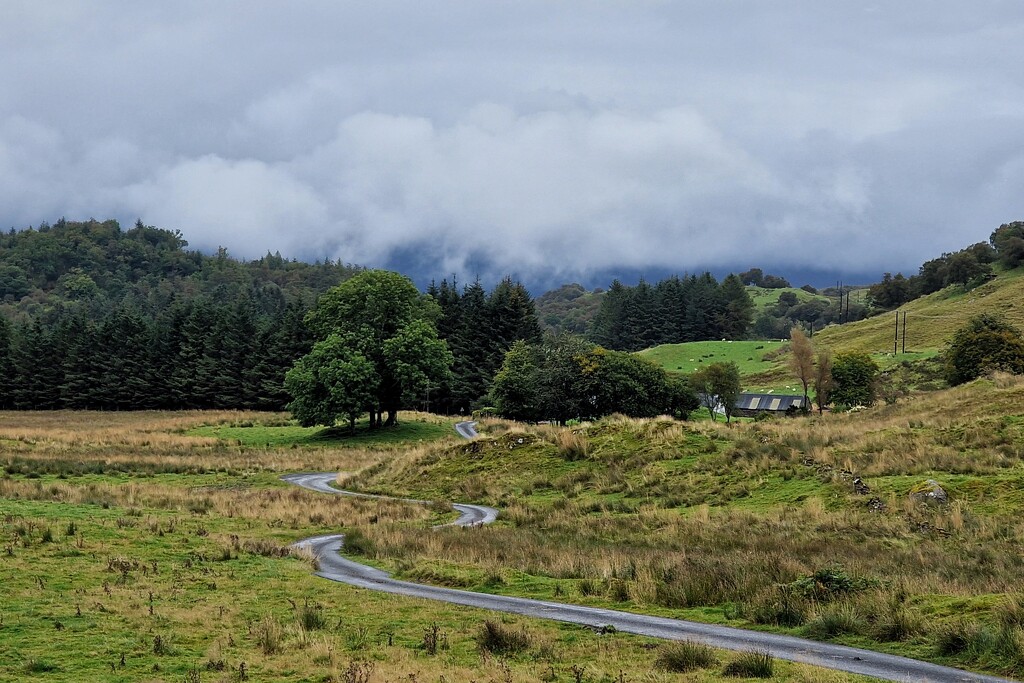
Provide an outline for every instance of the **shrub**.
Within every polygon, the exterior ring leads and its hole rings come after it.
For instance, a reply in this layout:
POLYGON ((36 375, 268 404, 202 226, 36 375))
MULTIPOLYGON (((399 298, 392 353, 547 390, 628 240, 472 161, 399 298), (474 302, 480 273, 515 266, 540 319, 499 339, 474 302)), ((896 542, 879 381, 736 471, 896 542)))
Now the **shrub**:
POLYGON ((682 673, 704 668, 710 668, 716 665, 718 660, 712 648, 700 643, 689 641, 682 641, 669 644, 661 647, 655 662, 655 667, 671 672, 682 673))
POLYGON ((501 655, 517 654, 526 650, 531 646, 532 640, 528 632, 524 629, 514 629, 496 621, 486 619, 477 636, 477 643, 480 648, 492 654, 501 655))
POLYGON ((736 677, 753 678, 772 678, 774 670, 774 659, 768 651, 751 651, 743 653, 738 657, 727 664, 723 670, 723 675, 736 677))
POLYGON ((878 585, 877 581, 863 577, 851 577, 842 567, 836 566, 817 570, 812 575, 804 577, 793 582, 789 586, 796 594, 819 601, 829 601, 846 595, 864 590, 878 585))
POLYGON ((865 631, 866 623, 862 616, 850 605, 844 604, 830 607, 823 610, 806 625, 805 631, 811 638, 827 639, 842 634, 859 634, 865 631))
POLYGON ((981 638, 981 627, 976 623, 963 620, 947 625, 939 630, 936 637, 936 648, 939 654, 948 656, 960 654, 972 649, 976 649, 978 643, 981 638))
POLYGON ((349 553, 365 556, 372 555, 375 549, 375 543, 359 529, 352 529, 345 534, 343 546, 349 553))
POLYGON ((1018 330, 997 316, 982 314, 972 319, 967 325, 956 332, 945 354, 946 378, 950 385, 961 384, 993 371, 999 370, 1017 374, 1024 374, 1024 340, 1018 330))
POLYGON ((589 453, 589 441, 585 434, 568 430, 559 431, 556 437, 556 443, 560 457, 568 461, 573 461, 585 459, 589 453))
POLYGON ((879 372, 879 367, 867 353, 839 353, 834 358, 832 366, 832 378, 834 386, 830 395, 832 401, 838 405, 854 406, 859 405, 869 406, 874 403, 877 391, 876 382, 879 372))

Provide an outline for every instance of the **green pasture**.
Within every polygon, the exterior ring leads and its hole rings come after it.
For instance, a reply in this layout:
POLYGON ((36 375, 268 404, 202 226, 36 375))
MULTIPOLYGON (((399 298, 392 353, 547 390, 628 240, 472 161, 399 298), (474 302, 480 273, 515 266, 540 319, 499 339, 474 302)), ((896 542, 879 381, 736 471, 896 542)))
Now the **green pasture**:
POLYGON ((370 447, 398 445, 408 443, 434 441, 454 434, 454 420, 400 417, 396 427, 371 429, 367 418, 358 421, 354 432, 345 427, 303 427, 295 424, 285 425, 265 425, 256 423, 203 426, 187 431, 187 435, 209 437, 230 441, 242 446, 261 447, 301 446, 308 447, 370 447))

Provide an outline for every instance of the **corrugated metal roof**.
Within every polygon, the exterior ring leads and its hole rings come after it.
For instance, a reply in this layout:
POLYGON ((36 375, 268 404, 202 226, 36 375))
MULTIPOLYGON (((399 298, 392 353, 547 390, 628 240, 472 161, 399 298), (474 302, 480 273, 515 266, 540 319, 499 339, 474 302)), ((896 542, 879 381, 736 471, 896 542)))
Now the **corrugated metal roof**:
POLYGON ((741 393, 735 404, 736 409, 745 410, 785 411, 792 406, 798 408, 803 405, 803 395, 784 395, 764 393, 741 393))

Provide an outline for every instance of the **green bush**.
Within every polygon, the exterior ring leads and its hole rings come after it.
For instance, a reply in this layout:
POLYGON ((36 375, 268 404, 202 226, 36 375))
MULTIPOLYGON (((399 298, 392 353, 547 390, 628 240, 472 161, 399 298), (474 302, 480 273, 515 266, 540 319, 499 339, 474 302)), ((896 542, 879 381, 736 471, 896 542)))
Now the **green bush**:
POLYGON ((793 592, 803 597, 824 602, 877 586, 878 581, 862 577, 852 577, 840 566, 819 569, 812 575, 793 581, 789 586, 793 592))
POLYGON ((1024 375, 1024 342, 1019 331, 1000 317, 988 314, 982 314, 972 319, 967 325, 956 332, 944 356, 946 379, 951 386, 961 384, 996 370, 1024 375))
POLYGON ((867 353, 842 353, 835 356, 832 367, 832 377, 834 386, 830 395, 832 402, 838 405, 854 406, 859 405, 869 406, 875 402, 877 391, 877 380, 879 372, 879 367, 867 353))

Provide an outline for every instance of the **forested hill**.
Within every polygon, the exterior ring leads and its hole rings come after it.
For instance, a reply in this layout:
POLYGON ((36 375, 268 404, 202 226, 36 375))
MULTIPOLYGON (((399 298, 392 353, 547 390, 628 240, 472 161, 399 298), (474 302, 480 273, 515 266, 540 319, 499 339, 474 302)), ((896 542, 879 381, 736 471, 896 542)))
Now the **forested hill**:
POLYGON ((360 268, 332 262, 310 264, 286 260, 276 253, 249 263, 233 259, 223 249, 213 256, 190 250, 181 233, 140 224, 123 231, 115 221, 61 222, 0 235, 0 407, 29 409, 80 408, 113 409, 235 407, 279 409, 284 407, 283 374, 311 345, 302 319, 320 293, 352 276, 360 268))
MULTIPOLYGON (((51 409, 238 408, 283 409, 290 400, 284 389, 284 373, 313 346, 313 338, 304 321, 320 295, 363 269, 338 262, 306 263, 286 260, 276 253, 248 263, 231 258, 223 249, 213 256, 190 250, 181 233, 140 224, 123 231, 115 221, 62 222, 0 235, 0 409, 51 409)), ((415 404, 446 412, 469 412, 484 395, 507 350, 516 339, 539 340, 540 333, 532 298, 521 284, 505 278, 487 293, 478 281, 461 288, 445 280, 429 289, 440 308, 438 331, 455 356, 451 379, 442 386, 433 387, 415 404)))
POLYGON ((359 267, 329 261, 311 264, 286 260, 277 253, 248 263, 231 258, 223 248, 214 256, 190 250, 181 233, 143 225, 140 221, 130 230, 123 230, 115 220, 76 222, 62 220, 51 226, 44 224, 37 228, 0 234, 0 305, 9 321, 22 321, 29 317, 59 315, 68 308, 98 310, 124 303, 151 313, 160 312, 175 298, 215 297, 221 300, 256 297, 273 301, 310 301, 318 294, 350 277, 359 267))

